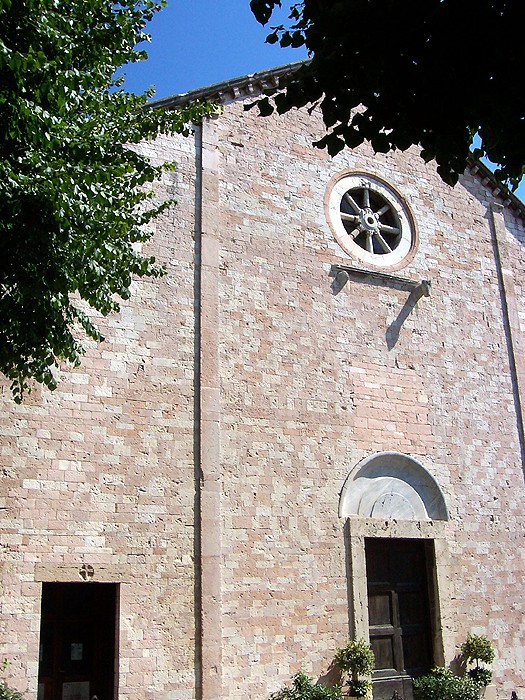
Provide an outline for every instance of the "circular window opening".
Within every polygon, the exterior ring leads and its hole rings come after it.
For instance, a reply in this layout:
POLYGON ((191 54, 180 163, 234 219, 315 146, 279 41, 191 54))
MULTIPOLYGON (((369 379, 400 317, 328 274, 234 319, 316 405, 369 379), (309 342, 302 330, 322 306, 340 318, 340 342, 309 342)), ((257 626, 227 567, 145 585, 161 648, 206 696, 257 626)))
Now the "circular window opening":
POLYGON ((373 177, 361 175, 347 175, 338 179, 332 187, 328 199, 328 217, 330 225, 337 241, 348 254, 372 266, 385 267, 401 266, 407 263, 409 254, 413 251, 415 243, 415 229, 407 206, 396 192, 384 183, 373 177))

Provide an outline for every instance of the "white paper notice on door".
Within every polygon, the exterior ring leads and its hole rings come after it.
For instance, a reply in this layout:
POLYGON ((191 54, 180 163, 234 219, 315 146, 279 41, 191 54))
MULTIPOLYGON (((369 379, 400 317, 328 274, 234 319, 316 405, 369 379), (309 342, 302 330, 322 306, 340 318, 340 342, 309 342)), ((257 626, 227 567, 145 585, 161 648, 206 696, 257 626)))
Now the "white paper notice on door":
POLYGON ((90 684, 88 680, 81 682, 66 682, 62 684, 62 700, 90 700, 89 695, 90 684))
POLYGON ((70 650, 70 657, 71 661, 83 661, 83 643, 71 643, 70 650))

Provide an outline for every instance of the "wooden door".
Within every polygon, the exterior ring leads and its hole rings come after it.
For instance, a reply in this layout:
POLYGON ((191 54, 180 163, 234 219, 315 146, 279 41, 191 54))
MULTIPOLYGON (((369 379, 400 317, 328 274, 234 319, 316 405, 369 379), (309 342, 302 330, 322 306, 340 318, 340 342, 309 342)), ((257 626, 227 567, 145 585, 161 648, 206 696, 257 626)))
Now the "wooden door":
POLYGON ((42 593, 38 700, 91 700, 95 697, 99 700, 115 700, 115 665, 117 585, 90 583, 44 583, 42 593))
POLYGON ((376 658, 373 677, 375 682, 374 698, 391 697, 395 691, 402 697, 411 697, 410 678, 422 674, 431 668, 433 662, 429 591, 427 570, 431 562, 430 543, 420 540, 400 540, 385 538, 365 539, 370 642, 376 658))

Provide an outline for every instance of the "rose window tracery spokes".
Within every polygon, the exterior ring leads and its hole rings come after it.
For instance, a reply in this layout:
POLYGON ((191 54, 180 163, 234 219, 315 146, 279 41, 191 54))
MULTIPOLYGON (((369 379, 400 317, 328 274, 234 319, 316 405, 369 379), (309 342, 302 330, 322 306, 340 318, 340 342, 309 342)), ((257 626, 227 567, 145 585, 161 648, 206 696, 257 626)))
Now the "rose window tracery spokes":
POLYGON ((417 243, 417 234, 415 224, 407 204, 392 187, 378 178, 368 175, 356 173, 340 175, 329 184, 326 201, 328 222, 339 245, 353 258, 372 267, 387 269, 397 269, 407 264, 415 252, 417 243))
POLYGON ((378 255, 392 253, 397 247, 401 239, 401 225, 395 211, 387 200, 377 192, 372 192, 369 186, 365 186, 347 191, 342 197, 340 206, 341 218, 346 231, 353 239, 358 246, 371 253, 378 255))

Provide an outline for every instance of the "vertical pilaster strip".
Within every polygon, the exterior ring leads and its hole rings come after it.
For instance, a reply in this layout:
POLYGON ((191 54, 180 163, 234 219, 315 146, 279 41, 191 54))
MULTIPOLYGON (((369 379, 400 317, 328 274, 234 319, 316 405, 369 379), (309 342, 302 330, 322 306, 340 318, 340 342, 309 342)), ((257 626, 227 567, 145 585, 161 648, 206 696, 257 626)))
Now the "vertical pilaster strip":
POLYGON ((516 292, 510 254, 506 240, 507 235, 504 218, 504 206, 493 202, 491 209, 495 254, 500 287, 502 291, 502 307, 506 332, 516 409, 522 461, 522 465, 525 470, 525 374, 525 359, 518 310, 516 300, 516 292))
POLYGON ((219 700, 222 696, 222 615, 221 554, 222 538, 220 452, 220 392, 218 342, 219 301, 218 292, 219 238, 219 216, 218 155, 214 122, 210 120, 202 124, 201 181, 200 280, 200 345, 199 349, 200 371, 199 402, 200 456, 200 525, 201 585, 201 634, 202 700, 219 700))
POLYGON ((369 640, 368 605, 365 548, 364 537, 352 527, 352 520, 348 518, 345 525, 345 536, 347 551, 347 565, 346 563, 349 610, 349 637, 352 638, 369 640))

